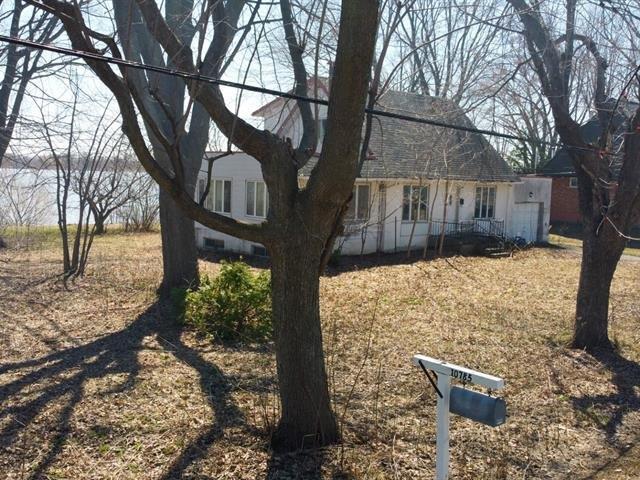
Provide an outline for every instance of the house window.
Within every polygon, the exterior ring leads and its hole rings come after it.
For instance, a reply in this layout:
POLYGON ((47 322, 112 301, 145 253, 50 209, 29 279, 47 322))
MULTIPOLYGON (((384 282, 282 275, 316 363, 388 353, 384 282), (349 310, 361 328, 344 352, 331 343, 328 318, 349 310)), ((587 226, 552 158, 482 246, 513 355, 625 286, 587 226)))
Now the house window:
POLYGON ((578 188, 578 182, 577 177, 570 177, 569 180, 569 187, 572 188, 578 188))
POLYGON ((476 196, 474 218, 494 218, 495 214, 496 190, 496 186, 480 186, 476 188, 476 196))
POLYGON ((346 216, 347 219, 356 220, 366 220, 369 218, 370 208, 370 185, 366 184, 354 186, 352 201, 350 203, 346 216))
MULTIPOLYGON (((231 213, 231 180, 213 179, 210 184, 210 189, 204 203, 206 209, 219 213, 231 213)), ((206 182, 205 178, 198 181, 198 196, 197 201, 199 201, 205 190, 206 182)))
POLYGON ((268 255, 267 251, 265 247, 260 245, 252 245, 251 249, 252 253, 252 255, 264 257, 267 257, 268 255))
POLYGON ((256 181, 247 181, 246 186, 246 215, 252 216, 265 218, 268 211, 268 196, 266 186, 264 182, 256 181))
POLYGON ((416 186, 404 185, 403 190, 402 219, 404 221, 427 221, 428 194, 428 186, 416 186))
POLYGON ((205 237, 204 240, 203 244, 205 249, 210 250, 216 251, 220 251, 224 250, 225 246, 225 244, 223 240, 205 237))

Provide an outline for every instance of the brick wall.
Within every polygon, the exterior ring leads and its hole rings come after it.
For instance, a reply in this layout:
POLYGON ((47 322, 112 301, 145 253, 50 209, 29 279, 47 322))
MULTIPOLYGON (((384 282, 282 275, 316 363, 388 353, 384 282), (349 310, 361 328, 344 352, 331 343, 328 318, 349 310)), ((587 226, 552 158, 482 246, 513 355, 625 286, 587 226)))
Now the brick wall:
POLYGON ((552 180, 551 204, 550 219, 551 224, 559 222, 572 223, 580 223, 580 217, 578 199, 578 189, 570 187, 570 177, 554 177, 552 180))

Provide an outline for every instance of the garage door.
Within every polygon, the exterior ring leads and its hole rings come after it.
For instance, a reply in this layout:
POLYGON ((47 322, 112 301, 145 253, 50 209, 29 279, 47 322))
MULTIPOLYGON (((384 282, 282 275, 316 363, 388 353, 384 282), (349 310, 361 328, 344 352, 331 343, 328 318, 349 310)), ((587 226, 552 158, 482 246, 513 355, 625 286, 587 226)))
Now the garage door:
POLYGON ((538 240, 537 238, 539 217, 539 213, 540 203, 516 203, 513 210, 511 234, 514 236, 518 236, 523 238, 530 242, 534 242, 538 240))

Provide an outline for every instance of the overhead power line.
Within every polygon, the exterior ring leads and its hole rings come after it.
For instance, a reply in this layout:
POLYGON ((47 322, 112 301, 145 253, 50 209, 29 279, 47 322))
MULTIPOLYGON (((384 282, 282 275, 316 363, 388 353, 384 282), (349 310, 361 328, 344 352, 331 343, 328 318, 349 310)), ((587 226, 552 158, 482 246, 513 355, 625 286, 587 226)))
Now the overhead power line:
MULTIPOLYGON (((23 46, 29 48, 37 49, 88 60, 100 61, 110 64, 124 66, 130 68, 170 75, 189 80, 208 83, 299 101, 328 106, 328 100, 299 95, 292 93, 230 81, 195 73, 188 72, 168 67, 156 66, 124 59, 63 47, 18 38, 0 34, 0 41, 23 46)), ((385 117, 414 123, 430 125, 444 128, 530 143, 560 148, 567 148, 592 151, 600 151, 595 147, 591 148, 533 139, 486 129, 479 129, 475 127, 468 127, 437 120, 375 109, 366 108, 364 112, 381 117, 385 117)))

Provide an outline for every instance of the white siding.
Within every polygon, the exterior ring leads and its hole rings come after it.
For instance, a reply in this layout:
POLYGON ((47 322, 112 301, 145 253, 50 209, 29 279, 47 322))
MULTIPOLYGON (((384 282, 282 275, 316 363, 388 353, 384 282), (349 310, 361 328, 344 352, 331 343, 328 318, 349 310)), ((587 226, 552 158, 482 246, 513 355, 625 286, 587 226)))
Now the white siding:
POLYGON ((508 226, 507 232, 510 237, 520 236, 531 242, 547 242, 549 233, 551 193, 552 179, 548 178, 526 176, 521 178, 522 182, 514 185, 513 198, 513 217, 508 226))
MULTIPOLYGON (((263 181, 260 165, 254 158, 244 153, 237 153, 215 161, 212 172, 212 179, 231 179, 231 212, 230 216, 239 220, 254 223, 258 223, 265 220, 246 215, 246 181, 263 181)), ((204 237, 225 241, 225 250, 241 253, 251 253, 253 245, 259 245, 252 242, 234 237, 215 231, 196 223, 196 233, 197 243, 200 248, 204 248, 204 237)), ((201 179, 206 179, 207 162, 204 162, 199 177, 201 179)))
MULTIPOLYGON (((370 216, 368 221, 361 220, 347 223, 346 234, 335 243, 342 254, 354 255, 372 253, 378 251, 390 252, 407 250, 410 242, 413 249, 419 249, 424 246, 429 228, 429 221, 402 221, 403 186, 408 185, 425 185, 429 187, 428 217, 435 221, 431 226, 430 235, 435 236, 440 232, 438 222, 461 222, 474 220, 476 186, 496 186, 496 194, 494 220, 505 220, 505 232, 509 237, 522 236, 529 241, 546 241, 548 234, 550 194, 550 182, 545 179, 524 177, 522 183, 482 183, 466 181, 451 181, 446 195, 447 186, 445 181, 438 182, 433 180, 421 183, 415 180, 372 181, 358 180, 357 184, 366 183, 370 185, 370 216), (445 200, 448 204, 445 219, 444 212, 445 200)), ((214 163, 212 178, 231 179, 231 216, 242 221, 257 223, 264 220, 246 214, 246 181, 263 181, 259 162, 242 152, 219 160, 214 163)), ((225 241, 225 250, 250 254, 254 243, 217 232, 196 224, 198 246, 204 247, 204 237, 225 241)), ((206 178, 205 163, 199 178, 206 178)))
MULTIPOLYGON (((464 181, 449 181, 448 195, 446 182, 430 180, 421 184, 429 186, 429 194, 428 217, 436 222, 460 222, 473 220, 474 216, 476 186, 492 185, 496 187, 495 220, 507 220, 508 207, 511 195, 511 184, 503 183, 488 184, 464 181), (444 210, 445 200, 447 204, 446 218, 444 210)), ((420 182, 413 180, 398 180, 391 182, 386 182, 387 200, 383 231, 384 240, 382 250, 386 252, 390 252, 406 250, 411 242, 411 248, 418 249, 424 246, 429 228, 429 221, 415 221, 402 221, 402 212, 403 190, 404 185, 420 185, 420 182)), ((435 235, 439 233, 440 224, 434 223, 431 227, 430 235, 435 235)))

